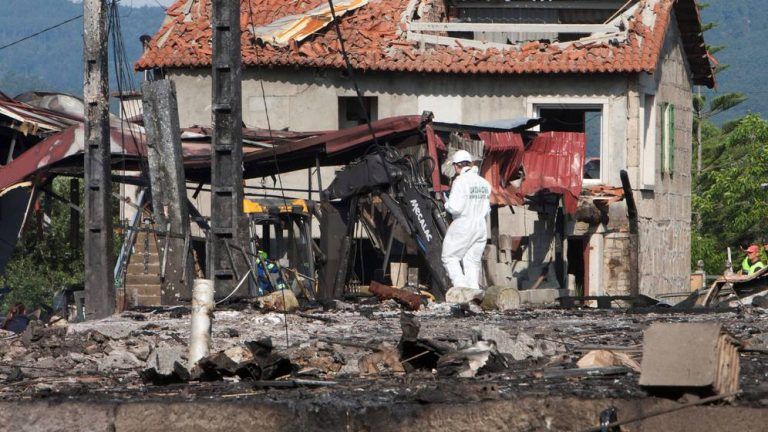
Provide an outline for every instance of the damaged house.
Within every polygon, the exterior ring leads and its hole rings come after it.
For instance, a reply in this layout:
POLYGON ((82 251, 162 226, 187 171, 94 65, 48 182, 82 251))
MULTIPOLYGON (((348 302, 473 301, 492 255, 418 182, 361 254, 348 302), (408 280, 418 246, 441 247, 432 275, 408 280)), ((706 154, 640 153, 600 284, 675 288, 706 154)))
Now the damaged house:
MULTIPOLYGON (((563 216, 557 203, 530 199, 504 203, 493 216, 495 235, 485 270, 488 283, 533 287, 572 288, 585 295, 662 294, 685 290, 689 284, 690 234, 691 91, 694 85, 714 86, 713 64, 702 39, 700 18, 695 0, 556 0, 540 2, 517 0, 341 0, 334 2, 340 32, 367 109, 373 120, 430 111, 439 123, 484 124, 524 117, 544 119, 537 131, 579 133, 584 143, 583 172, 578 173, 578 209, 563 216), (619 171, 626 170, 638 217, 629 219, 619 171)), ((309 131, 332 130, 362 124, 366 117, 344 65, 338 36, 326 1, 242 0, 241 9, 243 68, 243 122, 249 127, 309 131)), ((179 0, 169 8, 165 22, 148 43, 135 68, 172 79, 176 84, 181 127, 211 123, 211 0, 179 0)), ((283 176, 283 187, 296 190, 312 189, 311 177, 303 170, 283 176)), ((573 185, 566 167, 545 165, 535 175, 560 178, 564 190, 573 185)), ((333 167, 322 167, 324 185, 334 177, 333 167)), ((551 152, 568 151, 568 147, 554 146, 551 152)))

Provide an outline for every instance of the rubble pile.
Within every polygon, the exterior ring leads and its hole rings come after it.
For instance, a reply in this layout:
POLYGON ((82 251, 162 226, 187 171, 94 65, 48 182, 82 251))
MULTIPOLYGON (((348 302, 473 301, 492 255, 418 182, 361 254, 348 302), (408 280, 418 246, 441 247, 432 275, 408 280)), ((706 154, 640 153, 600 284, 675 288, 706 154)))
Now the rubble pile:
MULTIPOLYGON (((638 384, 644 330, 653 322, 708 322, 716 319, 736 338, 743 341, 741 356, 741 388, 748 390, 762 389, 768 364, 768 326, 761 308, 716 313, 676 313, 660 311, 633 314, 620 311, 544 309, 520 309, 511 313, 483 312, 481 308, 430 303, 417 312, 404 312, 393 299, 382 303, 346 304, 346 310, 305 310, 292 315, 244 308, 214 311, 211 353, 195 365, 188 365, 189 309, 162 309, 129 312, 104 320, 48 328, 34 320, 22 334, 6 333, 0 341, 0 399, 52 397, 71 397, 84 394, 139 395, 173 394, 204 398, 243 394, 256 395, 263 387, 303 388, 327 387, 343 393, 360 387, 368 390, 360 398, 383 390, 387 396, 411 400, 431 386, 464 386, 473 382, 493 384, 495 398, 527 394, 593 397, 643 398, 649 394, 638 384)), ((768 398, 751 398, 745 403, 760 404, 768 398)), ((455 391, 450 398, 461 400, 463 392, 455 391)))

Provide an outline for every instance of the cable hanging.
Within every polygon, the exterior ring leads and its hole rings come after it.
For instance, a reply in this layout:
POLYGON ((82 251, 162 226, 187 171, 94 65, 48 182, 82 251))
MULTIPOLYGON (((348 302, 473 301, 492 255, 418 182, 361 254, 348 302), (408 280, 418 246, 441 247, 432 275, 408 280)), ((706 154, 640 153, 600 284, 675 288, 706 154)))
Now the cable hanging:
POLYGON ((10 47, 43 34, 47 32, 79 19, 83 17, 83 13, 79 15, 54 25, 46 28, 42 30, 28 36, 22 38, 15 41, 2 46, 0 46, 0 51, 10 47))

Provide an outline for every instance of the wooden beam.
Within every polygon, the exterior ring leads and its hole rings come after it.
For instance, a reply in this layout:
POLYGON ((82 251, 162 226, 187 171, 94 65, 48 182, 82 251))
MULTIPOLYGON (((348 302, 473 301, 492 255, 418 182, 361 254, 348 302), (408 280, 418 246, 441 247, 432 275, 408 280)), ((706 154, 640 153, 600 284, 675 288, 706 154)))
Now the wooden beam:
POLYGON ((409 31, 407 34, 407 39, 413 41, 430 44, 441 45, 460 48, 465 47, 474 48, 482 50, 493 48, 501 50, 507 50, 515 48, 516 45, 487 42, 458 38, 417 33, 409 31))
POLYGON ((463 9, 566 9, 589 10, 616 10, 624 4, 627 0, 589 0, 571 1, 573 0, 535 2, 530 0, 508 0, 503 2, 486 2, 488 1, 479 2, 451 1, 451 6, 463 9))
POLYGON ((510 23, 470 23, 448 22, 444 23, 438 22, 411 22, 408 29, 415 32, 424 32, 428 31, 441 32, 497 32, 520 33, 573 33, 577 34, 608 33, 616 32, 618 29, 615 25, 597 24, 532 24, 528 23, 524 24, 510 23))

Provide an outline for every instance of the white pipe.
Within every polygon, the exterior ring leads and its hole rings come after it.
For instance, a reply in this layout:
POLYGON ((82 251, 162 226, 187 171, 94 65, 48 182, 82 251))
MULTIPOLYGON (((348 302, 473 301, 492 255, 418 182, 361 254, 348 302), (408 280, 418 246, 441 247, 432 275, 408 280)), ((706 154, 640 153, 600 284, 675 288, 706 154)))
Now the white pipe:
POLYGON ((198 361, 209 354, 211 338, 211 328, 214 305, 214 288, 213 281, 208 279, 195 279, 193 287, 191 323, 188 363, 190 369, 196 365, 198 361))

